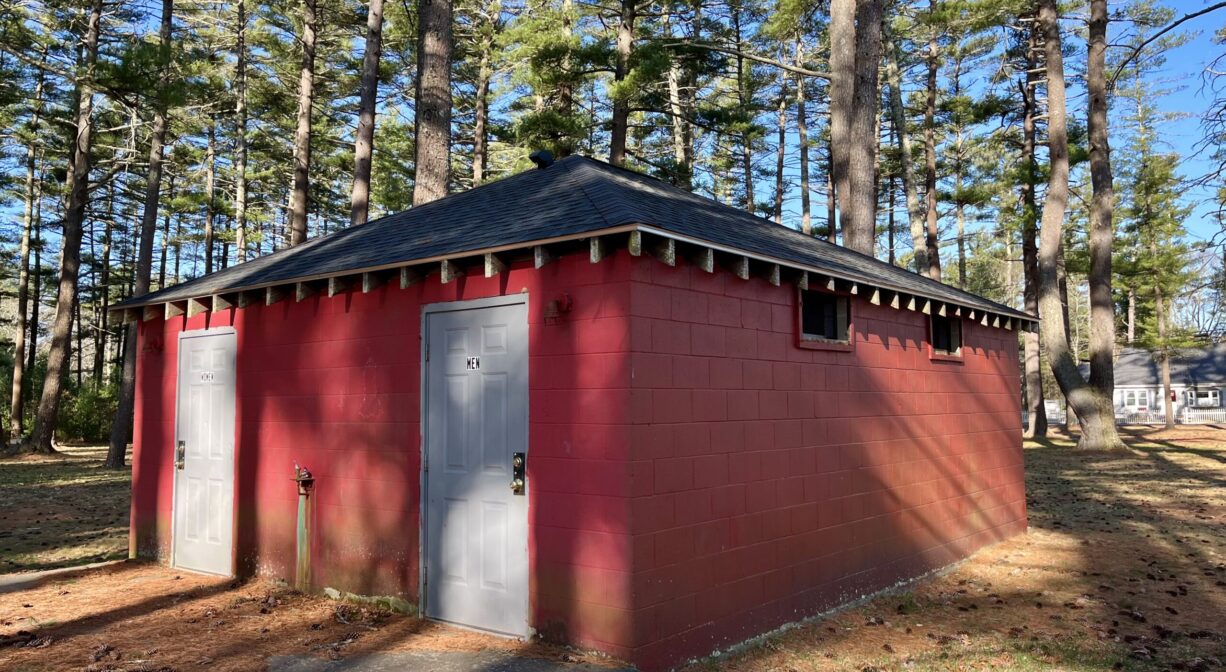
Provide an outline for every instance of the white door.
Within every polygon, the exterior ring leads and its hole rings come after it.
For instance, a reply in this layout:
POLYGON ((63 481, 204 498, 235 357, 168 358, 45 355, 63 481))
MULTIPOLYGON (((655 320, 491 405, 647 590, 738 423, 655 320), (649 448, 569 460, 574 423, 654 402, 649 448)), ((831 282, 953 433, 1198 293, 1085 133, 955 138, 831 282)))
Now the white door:
POLYGON ((518 470, 527 466, 527 339, 526 304, 518 304, 426 313, 426 480, 425 606, 428 617, 518 637, 528 633, 527 483, 513 484, 518 470))
POLYGON ((187 333, 180 337, 177 388, 176 444, 173 451, 175 472, 173 561, 176 567, 223 575, 232 575, 235 417, 235 382, 236 337, 232 331, 187 333))

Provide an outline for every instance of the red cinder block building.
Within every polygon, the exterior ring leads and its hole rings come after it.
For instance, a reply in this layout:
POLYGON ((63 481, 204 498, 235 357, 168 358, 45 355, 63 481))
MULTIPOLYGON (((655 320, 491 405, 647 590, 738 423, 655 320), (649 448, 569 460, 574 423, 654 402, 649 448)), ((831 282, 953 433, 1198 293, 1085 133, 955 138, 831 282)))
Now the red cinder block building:
POLYGON ((1027 527, 1022 468, 1017 330, 1035 328, 1034 317, 631 172, 572 156, 521 174, 149 294, 117 307, 139 327, 131 540, 133 554, 197 571, 285 578, 307 588, 397 598, 426 616, 518 637, 539 636, 605 651, 648 669, 664 669, 953 562, 1027 527))

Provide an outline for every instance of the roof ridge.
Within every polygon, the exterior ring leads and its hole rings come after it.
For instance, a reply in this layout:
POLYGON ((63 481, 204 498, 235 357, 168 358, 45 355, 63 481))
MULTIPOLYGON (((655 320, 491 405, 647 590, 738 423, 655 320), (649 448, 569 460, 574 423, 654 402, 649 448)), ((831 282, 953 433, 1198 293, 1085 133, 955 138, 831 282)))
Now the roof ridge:
POLYGON ((611 225, 608 218, 594 199, 584 187, 576 171, 572 170, 567 160, 573 157, 581 159, 595 160, 581 155, 571 155, 558 160, 555 164, 565 168, 568 176, 574 177, 574 182, 577 189, 592 207, 593 210, 605 224, 606 227, 611 225))

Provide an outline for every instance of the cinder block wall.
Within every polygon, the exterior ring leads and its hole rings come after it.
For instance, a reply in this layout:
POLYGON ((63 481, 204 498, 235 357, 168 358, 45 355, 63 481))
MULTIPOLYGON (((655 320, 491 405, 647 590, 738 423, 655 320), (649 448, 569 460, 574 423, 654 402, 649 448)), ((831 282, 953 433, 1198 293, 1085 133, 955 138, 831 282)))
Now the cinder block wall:
POLYGON ((632 653, 629 510, 629 279, 637 265, 624 250, 597 265, 584 255, 566 255, 537 271, 529 261, 513 264, 508 274, 486 279, 477 267, 459 281, 442 286, 436 274, 405 290, 393 282, 364 295, 359 288, 332 298, 317 294, 297 303, 292 296, 277 304, 141 323, 131 527, 132 548, 141 556, 170 559, 177 338, 181 331, 233 325, 237 331, 236 557, 239 574, 293 579, 296 488, 290 479, 294 462, 310 467, 316 477, 313 585, 368 595, 393 595, 417 603, 419 587, 420 471, 420 307, 426 304, 529 292, 529 542, 532 625, 545 635, 625 657, 632 653), (547 319, 548 303, 570 295, 572 310, 547 319))
POLYGON ((635 648, 631 659, 645 669, 659 669, 706 653, 961 559, 982 546, 1024 531, 1027 525, 1022 468, 1017 334, 965 322, 962 362, 931 361, 927 350, 928 318, 921 313, 876 306, 853 296, 854 348, 849 353, 797 347, 796 288, 680 265, 676 269, 645 259, 630 288, 631 380, 635 648))

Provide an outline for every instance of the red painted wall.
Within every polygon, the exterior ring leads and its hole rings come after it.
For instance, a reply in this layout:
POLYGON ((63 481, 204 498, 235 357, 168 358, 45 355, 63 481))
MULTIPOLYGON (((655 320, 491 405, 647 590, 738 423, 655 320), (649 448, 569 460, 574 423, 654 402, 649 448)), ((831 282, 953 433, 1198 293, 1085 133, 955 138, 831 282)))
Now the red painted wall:
POLYGON ((631 525, 634 535, 635 663, 652 670, 707 653, 960 559, 986 544, 1024 531, 1027 525, 1022 468, 1017 334, 965 322, 962 361, 930 361, 927 348, 928 318, 921 313, 876 306, 853 296, 854 346, 850 352, 801 349, 796 342, 796 289, 688 267, 670 268, 657 263, 630 287, 634 498, 631 525))
POLYGON ((532 624, 543 633, 624 656, 631 652, 628 427, 629 278, 637 264, 624 251, 596 266, 583 255, 565 256, 539 270, 517 263, 502 277, 485 279, 478 268, 458 282, 442 285, 436 275, 403 291, 395 282, 364 295, 358 290, 332 298, 321 295, 225 312, 141 323, 133 478, 132 545, 141 556, 169 558, 173 474, 172 457, 178 332, 233 324, 237 332, 236 557, 239 573, 293 579, 297 501, 291 472, 295 462, 309 467, 316 477, 313 585, 368 595, 393 595, 417 603, 420 482, 420 305, 529 292, 530 451, 528 461, 532 624), (545 305, 565 292, 573 298, 573 310, 558 320, 545 322, 545 305))
POLYGON ((179 331, 234 324, 238 335, 237 481, 236 552, 240 573, 292 579, 296 496, 291 478, 293 462, 307 465, 317 476, 314 585, 360 593, 418 599, 420 340, 421 305, 528 291, 530 402, 529 494, 532 625, 547 638, 598 648, 652 670, 710 651, 940 566, 1026 528, 1018 415, 1020 406, 1015 333, 966 324, 962 362, 932 362, 926 352, 927 317, 853 300, 854 349, 849 353, 798 348, 795 339, 795 289, 628 256, 623 250, 600 265, 570 254, 539 270, 517 263, 501 278, 470 277, 442 286, 435 276, 406 290, 388 285, 366 295, 357 292, 141 324, 132 516, 133 549, 143 556, 169 557, 176 346, 179 331), (556 320, 545 318, 546 304, 565 292, 573 298, 573 310, 556 320))

